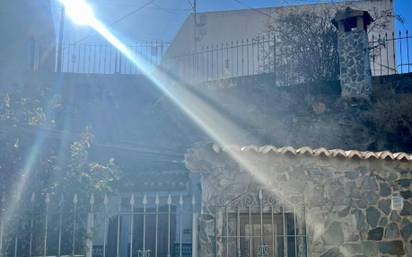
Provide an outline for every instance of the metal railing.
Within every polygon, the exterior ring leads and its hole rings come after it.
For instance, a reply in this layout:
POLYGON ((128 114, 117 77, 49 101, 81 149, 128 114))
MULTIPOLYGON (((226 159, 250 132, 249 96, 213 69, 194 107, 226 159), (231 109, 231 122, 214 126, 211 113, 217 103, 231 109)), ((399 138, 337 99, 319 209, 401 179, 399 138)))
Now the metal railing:
POLYGON ((267 35, 262 35, 255 38, 238 40, 205 46, 200 46, 197 52, 176 56, 166 56, 161 64, 167 70, 184 81, 193 83, 208 81, 263 74, 268 73, 272 73, 275 80, 281 82, 296 83, 302 80, 294 74, 295 66, 292 60, 288 59, 289 54, 292 50, 286 47, 280 47, 273 34, 268 33, 267 35))
POLYGON ((217 227, 216 240, 221 247, 218 255, 224 257, 236 257, 240 256, 257 257, 285 257, 289 256, 294 257, 309 257, 308 246, 307 227, 305 215, 305 209, 304 205, 297 204, 293 206, 286 207, 286 205, 274 200, 270 195, 266 195, 261 189, 257 194, 251 198, 251 194, 247 194, 238 198, 233 202, 229 202, 224 206, 216 207, 217 219, 216 224, 223 224, 221 228, 217 227))
MULTIPOLYGON (((296 59, 297 50, 279 42, 273 32, 253 38, 227 42, 205 46, 199 46, 197 51, 175 56, 170 53, 166 54, 169 43, 158 41, 141 43, 128 46, 132 51, 145 59, 153 69, 161 67, 185 82, 194 83, 264 74, 272 74, 275 84, 282 86, 306 82, 316 81, 319 77, 337 79, 339 74, 335 66, 339 63, 335 60, 326 60, 331 63, 318 62, 324 67, 319 70, 318 65, 302 63, 302 60, 296 59), (332 67, 329 71, 325 67, 332 67), (311 76, 307 74, 314 74, 317 76, 311 76)), ((109 45, 64 44, 62 52, 61 72, 97 74, 141 74, 141 71, 114 47, 109 45)), ((412 37, 408 31, 400 32, 382 35, 371 34, 369 43, 371 68, 372 76, 379 76, 412 72, 412 37)))
POLYGON ((261 191, 255 200, 239 198, 227 205, 207 208, 209 218, 210 210, 214 210, 212 223, 202 223, 202 214, 198 213, 200 201, 190 194, 183 195, 178 192, 169 194, 163 192, 157 193, 120 194, 109 198, 105 195, 98 195, 89 197, 74 195, 65 198, 47 193, 35 194, 22 200, 17 204, 3 195, 0 208, 0 257, 35 257, 39 256, 106 257, 199 257, 198 250, 202 251, 209 245, 221 245, 219 256, 225 257, 248 256, 252 257, 295 256, 308 256, 305 216, 297 207, 285 208, 261 191), (214 239, 205 239, 204 233, 212 228, 218 231, 214 239))
POLYGON ((371 68, 372 74, 374 76, 378 76, 394 74, 399 74, 412 72, 412 35, 410 35, 408 30, 405 32, 399 31, 396 35, 394 31, 392 34, 372 35, 370 42, 371 68))
MULTIPOLYGON (((82 44, 66 43, 62 45, 61 68, 61 72, 96 74, 112 74, 116 73, 123 74, 141 74, 141 71, 117 49, 113 46, 108 44, 82 44)), ((126 46, 133 52, 146 60, 152 68, 154 68, 159 65, 168 47, 169 43, 161 41, 148 41, 126 46)))
MULTIPOLYGON (((277 41, 274 34, 268 34, 249 39, 232 41, 223 43, 199 47, 199 50, 195 52, 177 56, 166 56, 162 64, 183 80, 191 82, 200 82, 255 75, 272 73, 277 85, 287 85, 316 80, 316 76, 312 77, 308 76, 313 68, 313 72, 329 72, 325 69, 320 69, 316 70, 317 67, 310 67, 311 63, 306 64, 308 71, 302 74, 302 68, 306 65, 298 62, 302 60, 297 60, 291 57, 297 56, 295 49, 292 49, 277 41)), ((380 35, 371 34, 369 43, 371 70, 373 76, 379 76, 412 72, 412 53, 410 53, 412 46, 412 36, 407 31, 390 34, 380 35)), ((329 74, 323 75, 320 77, 332 77, 335 73, 335 80, 339 75, 336 69, 335 65, 330 65, 332 69, 329 74)), ((329 66, 320 62, 325 68, 329 66)), ((335 64, 333 60, 329 63, 335 64)))
MULTIPOLYGON (((181 257, 188 256, 188 247, 196 237, 191 234, 196 233, 196 229, 192 230, 192 222, 183 222, 188 220, 197 219, 197 213, 195 198, 189 195, 158 194, 120 195, 112 197, 102 196, 83 199, 77 195, 73 196, 66 200, 62 197, 58 197, 42 193, 44 194, 32 194, 31 199, 19 203, 19 208, 13 210, 8 208, 9 201, 3 196, 1 201, 0 218, 0 257, 70 256, 105 257, 181 257), (189 231, 189 235, 183 231, 189 231)), ((190 256, 196 257, 195 253, 190 250, 190 256)))

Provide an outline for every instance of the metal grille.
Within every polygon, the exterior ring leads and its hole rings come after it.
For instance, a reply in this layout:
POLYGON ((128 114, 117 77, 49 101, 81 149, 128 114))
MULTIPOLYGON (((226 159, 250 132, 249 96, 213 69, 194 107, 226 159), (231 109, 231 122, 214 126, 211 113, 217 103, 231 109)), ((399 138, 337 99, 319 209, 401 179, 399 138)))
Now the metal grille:
POLYGON ((228 42, 224 42, 205 46, 201 46, 194 52, 176 56, 167 56, 161 64, 168 70, 184 81, 189 82, 197 82, 210 81, 229 78, 270 73, 279 81, 291 81, 299 78, 292 78, 293 66, 291 62, 286 62, 289 49, 279 47, 277 40, 273 33, 269 33, 266 35, 258 36, 254 38, 237 40, 228 42))
MULTIPOLYGON (((190 82, 201 82, 255 75, 268 74, 272 75, 276 85, 288 85, 307 82, 308 78, 299 74, 299 66, 294 59, 290 57, 294 50, 278 42, 275 35, 271 34, 263 35, 253 38, 224 42, 200 47, 194 52, 176 56, 167 56, 162 63, 168 69, 182 80, 190 82)), ((408 31, 400 32, 396 33, 380 35, 371 34, 369 42, 371 67, 373 76, 389 75, 394 74, 407 73, 412 71, 412 52, 410 54, 412 41, 411 36, 408 31)))
MULTIPOLYGON (((62 46, 61 67, 61 72, 94 74, 112 74, 116 73, 121 74, 141 74, 140 70, 114 47, 108 44, 82 44, 66 43, 62 46)), ((137 43, 132 45, 128 45, 128 48, 135 54, 146 60, 149 65, 153 68, 160 64, 162 58, 169 44, 162 41, 147 41, 145 42, 137 43)))
POLYGON ((372 35, 370 43, 371 67, 373 77, 374 76, 380 76, 385 75, 407 73, 412 72, 412 53, 409 52, 412 50, 412 35, 410 35, 408 30, 405 32, 399 31, 396 35, 394 32, 390 34, 377 35, 372 35))
POLYGON ((221 222, 221 231, 217 233, 217 243, 221 245, 218 256, 227 257, 295 257, 308 256, 306 227, 304 207, 298 208, 288 208, 270 200, 265 199, 261 190, 257 201, 250 201, 245 205, 233 205, 217 208, 217 216, 221 221, 216 221, 218 227, 221 222))
POLYGON ((41 256, 134 257, 171 257, 196 256, 196 252, 192 253, 191 246, 196 236, 196 226, 193 234, 192 224, 197 220, 196 204, 194 196, 187 195, 149 194, 110 197, 104 196, 96 197, 92 196, 88 199, 83 199, 75 195, 70 199, 64 199, 47 194, 39 195, 33 194, 28 201, 19 203, 19 208, 14 211, 6 208, 7 201, 5 197, 2 198, 0 217, 0 257, 41 256))

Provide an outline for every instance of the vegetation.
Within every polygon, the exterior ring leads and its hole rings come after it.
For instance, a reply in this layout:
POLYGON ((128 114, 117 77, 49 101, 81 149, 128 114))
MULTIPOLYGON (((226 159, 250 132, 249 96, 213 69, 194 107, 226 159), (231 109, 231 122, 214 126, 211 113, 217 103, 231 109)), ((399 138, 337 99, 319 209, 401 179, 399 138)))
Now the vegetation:
POLYGON ((325 11, 318 13, 313 11, 297 12, 290 12, 282 14, 267 26, 267 31, 276 34, 277 54, 289 67, 276 66, 278 70, 287 69, 293 70, 294 74, 294 78, 298 78, 296 82, 306 82, 336 80, 339 74, 339 66, 337 48, 337 37, 336 30, 332 24, 330 11, 325 11))
MULTIPOLYGON (((10 223, 7 231, 18 231, 23 237, 28 237, 32 232, 35 240, 41 240, 44 231, 46 208, 46 196, 50 197, 48 212, 50 219, 49 223, 50 247, 49 251, 57 254, 57 238, 59 227, 59 216, 61 212, 65 213, 62 225, 62 235, 64 239, 62 247, 64 254, 70 254, 72 250, 72 231, 73 221, 76 220, 78 228, 76 243, 76 249, 84 248, 84 240, 86 236, 85 225, 90 207, 89 200, 92 194, 96 195, 96 203, 100 203, 104 193, 111 193, 115 188, 120 172, 112 158, 102 163, 93 160, 89 153, 94 139, 91 127, 86 127, 80 134, 64 130, 64 125, 57 123, 55 118, 60 114, 65 107, 61 96, 54 93, 50 87, 37 87, 33 84, 30 88, 20 85, 14 85, 9 87, 0 86, 0 139, 2 143, 0 150, 0 195, 7 195, 7 200, 0 205, 4 212, 9 208, 10 200, 14 198, 17 202, 16 210, 10 212, 16 222, 20 221, 19 227, 10 223), (20 186, 23 191, 20 198, 17 193, 20 186), (74 204, 73 199, 77 194, 78 203, 74 204), (64 197, 63 203, 60 197, 64 197)), ((35 255, 42 255, 41 242, 34 242, 38 248, 33 249, 35 255)), ((28 254, 28 245, 18 246, 22 254, 28 254)), ((22 242, 30 242, 27 238, 22 242)))

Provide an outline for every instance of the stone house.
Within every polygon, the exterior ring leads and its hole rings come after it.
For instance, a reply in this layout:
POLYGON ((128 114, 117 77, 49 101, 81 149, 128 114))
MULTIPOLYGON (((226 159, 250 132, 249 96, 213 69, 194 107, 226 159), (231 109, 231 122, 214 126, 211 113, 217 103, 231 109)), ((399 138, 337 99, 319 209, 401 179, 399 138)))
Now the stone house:
MULTIPOLYGON (((163 96, 148 79, 142 77, 65 74, 61 94, 76 102, 69 102, 59 114, 60 119, 68 118, 78 131, 86 124, 94 124, 97 144, 90 155, 105 160, 113 156, 127 174, 118 195, 114 197, 94 216, 90 212, 86 220, 88 233, 94 225, 94 236, 87 239, 87 256, 106 257, 189 256, 197 257, 250 256, 407 256, 411 255, 411 156, 406 153, 412 150, 401 144, 390 144, 391 138, 382 140, 367 129, 342 129, 357 121, 368 107, 360 103, 368 102, 375 89, 384 84, 385 78, 371 80, 369 63, 364 61, 368 53, 365 44, 367 16, 363 11, 352 12, 352 16, 336 17, 338 30, 346 19, 355 19, 348 31, 339 30, 342 82, 335 81, 322 87, 322 82, 309 86, 301 85, 285 88, 276 88, 263 77, 244 77, 236 81, 219 81, 196 92, 200 94, 206 89, 215 93, 212 99, 227 116, 243 121, 249 132, 259 138, 258 142, 248 142, 242 137, 236 143, 246 147, 209 145, 193 148, 186 156, 186 166, 181 160, 183 151, 205 138, 181 111, 163 96), (291 145, 295 146, 277 148, 271 145, 291 145), (243 93, 243 98, 237 98, 235 91, 243 93), (381 149, 391 149, 395 154, 381 149), (198 217, 198 206, 202 211, 198 217)), ((47 75, 49 85, 59 81, 61 74, 47 75)), ((392 77, 386 78, 391 82, 412 80, 409 75, 404 78, 392 77)), ((46 250, 43 255, 56 255, 57 251, 46 250)), ((10 249, 15 247, 13 238, 8 244, 10 249)), ((37 84, 46 83, 39 75, 37 84)), ((56 230, 48 236, 57 238, 56 230)), ((37 85, 32 79, 27 85, 37 85)), ((70 245, 72 238, 64 239, 70 245)), ((21 76, 28 81, 32 77, 21 76)))
POLYGON ((222 147, 210 145, 193 149, 186 155, 186 162, 192 172, 202 174, 202 206, 203 214, 200 219, 200 256, 261 256, 261 250, 268 256, 412 256, 412 194, 411 190, 412 172, 412 156, 404 153, 358 151, 337 149, 329 150, 323 148, 313 149, 306 147, 302 148, 265 146, 233 146, 222 147), (232 159, 233 155, 245 161, 241 165, 232 159), (404 202, 396 206, 398 197, 404 202))
MULTIPOLYGON (((339 147, 327 149, 321 144, 329 144, 327 138, 336 136, 336 131, 319 128, 322 134, 318 139, 319 148, 286 146, 278 147, 264 143, 260 146, 252 145, 197 145, 186 154, 186 164, 190 171, 201 176, 202 196, 202 213, 199 219, 199 256, 258 256, 320 256, 324 257, 345 256, 412 256, 412 156, 404 152, 357 150, 344 150, 339 147)), ((373 90, 369 62, 364 61, 368 54, 366 30, 372 19, 367 12, 347 8, 337 12, 334 22, 338 29, 341 86, 340 101, 350 107, 340 109, 341 113, 329 113, 337 118, 348 110, 358 109, 353 113, 358 118, 362 113, 362 107, 367 109, 373 90)), ((302 135, 293 134, 292 130, 286 131, 306 143, 315 131, 308 128, 301 129, 302 135)), ((285 140, 281 136, 273 137, 280 142, 285 140)), ((344 139, 335 146, 351 139, 344 139)), ((284 133, 278 129, 275 133, 284 133)))

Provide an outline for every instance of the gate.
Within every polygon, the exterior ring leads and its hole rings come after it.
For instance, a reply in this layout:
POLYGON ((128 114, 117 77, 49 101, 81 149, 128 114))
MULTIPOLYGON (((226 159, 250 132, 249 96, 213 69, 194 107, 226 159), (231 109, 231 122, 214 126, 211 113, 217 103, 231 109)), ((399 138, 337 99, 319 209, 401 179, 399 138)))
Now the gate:
POLYGON ((0 217, 0 257, 70 256, 105 257, 179 257, 196 256, 196 252, 192 248, 192 241, 196 239, 196 231, 192 231, 192 223, 197 221, 196 200, 194 196, 181 194, 150 193, 144 194, 119 195, 111 197, 105 196, 94 196, 83 198, 77 195, 67 198, 53 196, 49 194, 32 194, 30 199, 18 203, 18 208, 13 208, 13 200, 2 197, 0 217))
POLYGON ((2 197, 0 217, 0 257, 70 256, 85 257, 235 257, 296 257, 307 256, 307 242, 304 209, 288 208, 259 191, 256 195, 250 192, 230 202, 217 206, 202 206, 203 212, 199 213, 200 202, 195 196, 187 194, 146 193, 111 196, 99 195, 88 197, 73 196, 67 197, 45 194, 33 194, 27 200, 18 202, 2 197))
POLYGON ((235 257, 297 257, 308 256, 305 216, 304 204, 292 207, 288 204, 282 204, 268 194, 264 194, 261 189, 258 193, 248 192, 227 203, 224 203, 220 206, 209 206, 207 214, 201 215, 199 230, 200 256, 235 257))

